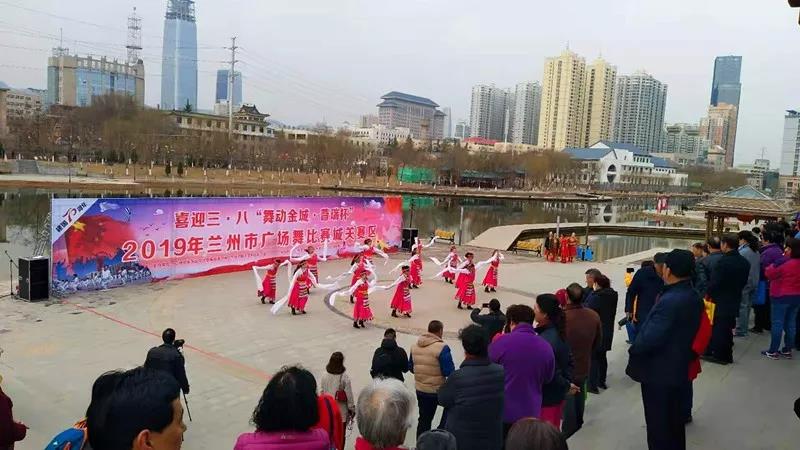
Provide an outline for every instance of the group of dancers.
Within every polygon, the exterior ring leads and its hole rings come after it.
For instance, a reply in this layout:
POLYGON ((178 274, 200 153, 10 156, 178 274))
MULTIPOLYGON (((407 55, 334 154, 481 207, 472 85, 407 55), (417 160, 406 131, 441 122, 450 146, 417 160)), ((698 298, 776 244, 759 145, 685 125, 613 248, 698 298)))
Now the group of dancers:
MULTIPOLYGON (((371 239, 367 239, 356 249, 357 253, 353 258, 348 271, 336 277, 327 277, 328 283, 319 283, 319 262, 327 261, 327 240, 321 256, 316 253, 315 247, 309 245, 303 254, 295 256, 297 245, 291 248, 287 259, 277 258, 267 266, 253 267, 259 289, 258 294, 262 303, 272 303, 271 312, 276 315, 287 302, 293 315, 305 314, 310 290, 314 288, 333 291, 341 288, 340 281, 350 277, 350 289, 337 291, 330 295, 329 302, 333 306, 337 297, 349 296, 353 307, 353 328, 364 328, 366 322, 374 318, 368 297, 377 290, 395 289, 390 305, 392 317, 410 317, 413 310, 411 292, 423 285, 423 250, 433 245, 436 239, 432 237, 429 243, 423 244, 417 238, 412 248, 412 256, 389 271, 390 274, 400 271, 398 278, 389 285, 378 285, 376 268, 372 260, 378 255, 388 263, 388 255, 375 247, 371 239), (277 277, 282 266, 287 266, 289 285, 286 295, 277 301, 277 277), (259 275, 259 270, 266 271, 262 279, 259 275)), ((499 265, 505 257, 496 249, 488 260, 475 263, 472 251, 465 253, 463 259, 458 255, 456 246, 451 246, 448 256, 442 262, 431 256, 430 261, 443 269, 430 279, 442 278, 456 287, 455 299, 458 309, 472 309, 477 300, 475 288, 476 272, 483 267, 489 266, 482 282, 485 292, 495 292, 498 286, 499 265)))
POLYGON ((574 232, 570 235, 563 234, 559 237, 555 232, 550 232, 544 242, 543 251, 545 258, 550 262, 554 262, 560 258, 561 263, 573 262, 577 254, 579 240, 574 232))

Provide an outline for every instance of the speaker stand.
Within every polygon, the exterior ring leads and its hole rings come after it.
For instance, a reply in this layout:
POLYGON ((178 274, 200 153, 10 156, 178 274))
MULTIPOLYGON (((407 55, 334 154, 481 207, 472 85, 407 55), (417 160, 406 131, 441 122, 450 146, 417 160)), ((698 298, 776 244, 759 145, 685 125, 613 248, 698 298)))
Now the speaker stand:
POLYGON ((6 250, 5 253, 9 261, 9 293, 4 295, 0 295, 0 299, 8 297, 14 297, 13 284, 13 268, 15 264, 10 256, 6 250))

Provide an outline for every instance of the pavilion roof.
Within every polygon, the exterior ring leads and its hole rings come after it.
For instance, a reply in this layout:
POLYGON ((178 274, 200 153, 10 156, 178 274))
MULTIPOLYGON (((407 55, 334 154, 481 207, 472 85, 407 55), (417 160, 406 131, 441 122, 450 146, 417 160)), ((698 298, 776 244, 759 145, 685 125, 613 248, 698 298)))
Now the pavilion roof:
POLYGON ((720 214, 727 214, 731 216, 744 215, 767 218, 775 218, 784 217, 792 214, 797 211, 786 203, 776 200, 763 192, 749 185, 745 185, 697 204, 694 208, 698 210, 720 214))

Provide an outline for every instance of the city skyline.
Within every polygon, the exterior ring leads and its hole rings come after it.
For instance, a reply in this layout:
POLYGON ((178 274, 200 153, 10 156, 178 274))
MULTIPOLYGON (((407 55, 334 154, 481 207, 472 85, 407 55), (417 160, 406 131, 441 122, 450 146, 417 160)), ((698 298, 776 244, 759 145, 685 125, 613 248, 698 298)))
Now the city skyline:
MULTIPOLYGON (((665 122, 696 122, 706 114, 715 58, 720 55, 741 54, 746 63, 742 66, 742 107, 738 121, 736 162, 752 161, 765 145, 768 157, 776 163, 779 159, 784 110, 800 103, 800 93, 793 89, 792 75, 800 70, 800 63, 792 55, 792 46, 777 46, 773 43, 796 39, 798 29, 782 3, 753 7, 751 3, 713 0, 700 4, 681 0, 668 10, 645 4, 632 4, 611 8, 583 0, 571 5, 549 5, 536 16, 548 18, 535 27, 522 26, 522 19, 533 5, 522 5, 523 12, 507 19, 509 25, 491 34, 473 32, 482 21, 499 19, 499 12, 477 13, 467 7, 453 8, 454 1, 431 5, 422 19, 414 8, 354 1, 344 6, 318 1, 268 7, 253 3, 246 14, 235 13, 223 5, 208 1, 198 1, 198 29, 199 109, 212 108, 216 70, 230 55, 223 49, 235 33, 243 48, 239 69, 249 81, 246 100, 284 122, 311 123, 323 120, 336 124, 374 111, 374 99, 391 90, 420 93, 452 107, 453 118, 469 117, 470 88, 478 83, 513 86, 521 80, 542 81, 543 58, 559 53, 568 41, 571 49, 593 61, 599 54, 618 67, 619 73, 630 73, 643 68, 670 87, 665 122), (401 27, 415 26, 421 37, 430 31, 442 37, 436 43, 418 38, 395 39, 379 25, 390 16, 401 27), (343 64, 339 55, 363 47, 365 58, 343 64), (652 27, 666 23, 671 31, 663 37, 653 37, 652 27), (591 24, 605 21, 615 24, 615 30, 599 30, 591 24), (424 61, 429 70, 413 69, 424 61), (631 35, 648 36, 644 39, 630 40, 631 35)), ((153 106, 159 103, 160 67, 164 6, 163 2, 113 4, 87 0, 77 6, 54 1, 14 2, 23 8, 6 7, 8 23, 6 59, 0 67, 0 79, 17 88, 45 88, 46 55, 35 50, 57 46, 57 29, 64 28, 65 45, 79 53, 125 58, 125 18, 133 5, 142 19, 143 54, 148 86, 146 104, 153 106), (90 41, 83 48, 70 40, 90 41), (19 27, 34 33, 19 33, 19 27)))

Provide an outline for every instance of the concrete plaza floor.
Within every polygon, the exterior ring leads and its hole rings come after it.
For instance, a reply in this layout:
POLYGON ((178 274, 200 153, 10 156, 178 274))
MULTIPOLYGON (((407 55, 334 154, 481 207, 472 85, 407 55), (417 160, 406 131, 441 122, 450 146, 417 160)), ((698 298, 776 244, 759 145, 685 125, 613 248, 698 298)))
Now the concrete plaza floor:
MULTIPOLYGON (((385 325, 409 332, 399 336, 399 343, 407 349, 415 340, 417 331, 434 318, 442 320, 449 335, 469 322, 468 312, 456 309, 452 299, 453 287, 440 281, 426 280, 422 288, 413 292, 414 318, 389 318, 387 305, 392 292, 377 292, 371 298, 377 320, 365 330, 353 330, 351 321, 325 305, 325 291, 313 291, 306 316, 291 316, 286 308, 274 317, 257 299, 251 271, 231 274, 84 294, 70 298, 69 303, 45 305, 0 299, 0 345, 5 351, 0 360, 4 391, 14 400, 14 416, 31 427, 26 440, 16 446, 20 449, 42 449, 55 434, 82 417, 88 403, 91 385, 102 371, 141 365, 149 348, 160 343, 160 330, 172 326, 187 343, 185 352, 191 388, 189 404, 193 418, 186 434, 185 449, 231 449, 238 434, 253 429, 248 421, 270 374, 284 365, 300 363, 320 378, 331 351, 343 351, 355 393, 369 381, 369 367, 373 350, 380 342, 385 325)), ((800 394, 800 361, 773 361, 762 358, 758 352, 767 347, 768 336, 753 336, 736 341, 734 364, 725 367, 706 364, 695 386, 694 423, 687 427, 688 449, 796 449, 800 440, 800 423, 792 412, 792 404, 800 394)), ((647 448, 639 386, 623 374, 627 358, 624 331, 617 331, 609 360, 609 390, 588 399, 585 428, 570 439, 570 449, 635 450, 647 448)), ((583 271, 593 266, 608 274, 624 299, 624 264, 549 264, 536 257, 519 257, 509 254, 501 269, 501 289, 495 294, 478 293, 480 303, 497 296, 504 306, 516 302, 529 302, 536 293, 551 292, 573 281, 583 282, 583 271)), ((333 261, 321 264, 322 278, 346 271, 345 261, 333 261)), ((389 282, 396 277, 386 272, 402 259, 398 254, 387 266, 378 265, 381 280, 389 282)), ((457 366, 463 359, 463 351, 457 340, 448 338, 457 366)), ((351 310, 346 297, 338 298, 336 308, 346 314, 351 310)), ((442 257, 447 248, 436 245, 426 255, 442 257)), ((405 444, 413 445, 414 428, 410 430, 405 444)), ((479 260, 489 256, 486 250, 476 250, 479 260)), ((436 272, 429 262, 425 270, 427 277, 436 272)), ((285 290, 286 280, 280 277, 279 291, 285 290)), ((413 380, 407 376, 406 385, 413 390, 413 380)), ((357 429, 348 438, 350 449, 357 429)), ((621 318, 623 306, 621 299, 618 308, 621 318)))

